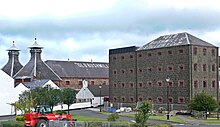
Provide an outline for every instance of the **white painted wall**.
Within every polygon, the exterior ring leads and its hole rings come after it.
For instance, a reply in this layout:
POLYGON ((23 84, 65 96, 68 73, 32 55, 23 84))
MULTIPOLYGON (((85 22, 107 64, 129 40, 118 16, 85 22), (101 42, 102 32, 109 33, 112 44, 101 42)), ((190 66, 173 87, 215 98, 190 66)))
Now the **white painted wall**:
POLYGON ((9 115, 13 115, 15 114, 14 107, 13 107, 7 103, 13 103, 18 100, 18 97, 21 92, 20 91, 15 89, 14 86, 14 79, 5 73, 4 71, 0 70, 0 116, 9 115))

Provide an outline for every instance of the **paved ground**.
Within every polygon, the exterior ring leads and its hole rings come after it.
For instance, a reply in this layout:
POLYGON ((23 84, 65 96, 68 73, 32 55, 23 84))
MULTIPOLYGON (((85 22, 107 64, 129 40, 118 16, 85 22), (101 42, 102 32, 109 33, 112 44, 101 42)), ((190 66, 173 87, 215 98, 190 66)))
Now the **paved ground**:
MULTIPOLYGON (((220 127, 220 125, 207 125, 201 122, 203 121, 199 120, 191 120, 187 118, 187 116, 178 115, 177 117, 187 122, 185 123, 175 123, 167 121, 151 120, 149 118, 148 123, 148 124, 153 125, 163 123, 167 123, 173 125, 175 127, 220 127)), ((72 110, 71 113, 74 114, 85 116, 101 118, 105 118, 104 119, 108 118, 108 115, 99 113, 99 109, 84 109, 80 110, 72 110)), ((125 117, 120 116, 120 120, 129 120, 129 121, 133 120, 133 117, 129 117, 125 116, 125 117)))

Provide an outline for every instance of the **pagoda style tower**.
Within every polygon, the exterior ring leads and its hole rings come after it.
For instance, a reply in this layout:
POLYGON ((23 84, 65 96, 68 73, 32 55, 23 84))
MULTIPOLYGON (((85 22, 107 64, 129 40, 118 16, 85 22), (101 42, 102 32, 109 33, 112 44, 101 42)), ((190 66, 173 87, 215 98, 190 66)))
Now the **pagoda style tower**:
POLYGON ((1 69, 10 76, 12 77, 23 67, 21 63, 19 61, 19 51, 20 51, 15 45, 13 40, 13 45, 7 50, 8 52, 9 58, 7 64, 1 69))
POLYGON ((32 80, 47 79, 51 80, 60 81, 61 79, 46 63, 42 61, 41 56, 42 51, 43 47, 41 47, 38 43, 37 45, 37 40, 35 37, 35 42, 30 48, 31 57, 28 63, 14 76, 15 80, 15 83, 22 82, 31 82, 32 80))

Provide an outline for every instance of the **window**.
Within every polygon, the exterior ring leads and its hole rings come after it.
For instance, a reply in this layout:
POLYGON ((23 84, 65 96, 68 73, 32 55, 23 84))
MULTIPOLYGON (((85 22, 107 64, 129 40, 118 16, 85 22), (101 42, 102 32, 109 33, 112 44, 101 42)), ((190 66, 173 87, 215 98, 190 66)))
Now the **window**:
POLYGON ((168 71, 173 71, 173 66, 171 65, 168 66, 168 71))
POLYGON ((130 73, 133 73, 133 69, 130 69, 130 73))
POLYGON ((150 102, 152 102, 152 97, 148 97, 147 100, 150 102))
POLYGON ((159 72, 162 72, 162 66, 159 66, 158 69, 159 72))
POLYGON ((215 88, 216 84, 216 81, 214 80, 212 80, 212 88, 215 88))
POLYGON ((138 54, 138 57, 142 57, 142 54, 138 54))
POLYGON ((130 101, 133 102, 134 100, 134 98, 132 97, 130 97, 130 101))
POLYGON ((151 72, 152 70, 152 68, 150 66, 148 69, 148 72, 151 72))
POLYGON ((203 54, 205 57, 207 50, 206 52, 206 48, 203 48, 203 54))
POLYGON ((115 84, 114 82, 114 88, 118 87, 117 86, 116 82, 115 84))
POLYGON ((125 83, 121 83, 121 87, 124 88, 125 87, 125 83))
POLYGON ((94 85, 94 81, 91 81, 91 85, 94 85))
POLYGON ((141 103, 143 101, 142 97, 139 97, 138 99, 141 103))
POLYGON ((162 82, 160 81, 157 82, 158 86, 158 87, 162 87, 162 82))
POLYGON ((144 71, 141 69, 139 69, 140 74, 142 72, 144 71))
POLYGON ((125 102, 126 98, 125 100, 125 97, 123 97, 121 98, 122 102, 125 102))
POLYGON ((125 72, 125 70, 121 70, 122 74, 126 73, 125 72))
POLYGON ((203 63, 203 71, 204 71, 208 70, 205 68, 207 68, 205 63, 204 65, 203 63))
POLYGON ((173 103, 173 97, 169 97, 168 99, 169 103, 173 103))
POLYGON ((193 54, 196 55, 197 55, 197 48, 195 46, 193 49, 193 54))
POLYGON ((66 85, 70 85, 70 81, 66 81, 66 85))
POLYGON ((124 59, 124 56, 121 56, 121 59, 124 59))
POLYGON ((133 55, 130 55, 131 60, 133 57, 133 55))
POLYGON ((196 80, 194 80, 194 88, 198 88, 198 81, 196 80))
POLYGON ((181 55, 183 53, 183 49, 180 49, 179 52, 181 55))
POLYGON ((115 102, 117 102, 117 97, 114 97, 113 100, 115 102))
POLYGON ((182 64, 179 65, 179 69, 180 71, 184 70, 184 65, 182 64))
POLYGON ((173 53, 170 49, 168 52, 169 55, 172 55, 173 53))
POLYGON ((207 86, 207 81, 203 81, 203 88, 206 88, 207 86))
POLYGON ((152 55, 152 53, 148 53, 148 57, 151 57, 152 55))
POLYGON ((147 84, 148 87, 152 87, 153 83, 152 85, 152 81, 148 81, 147 84))
POLYGON ((212 56, 215 56, 215 49, 212 49, 212 56))
POLYGON ((196 62, 194 65, 194 71, 197 71, 197 66, 198 66, 196 62))
POLYGON ((178 103, 185 103, 185 98, 183 97, 178 97, 178 103))
POLYGON ((184 87, 184 80, 179 80, 178 85, 179 83, 179 87, 184 87))
POLYGON ((134 83, 130 83, 130 87, 133 88, 134 88, 134 83))
POLYGON ((117 71, 115 70, 112 72, 115 74, 117 74, 117 71))
POLYGON ((158 52, 158 56, 161 56, 162 54, 162 52, 158 52))
POLYGON ((116 60, 116 57, 113 57, 113 60, 116 60))
POLYGON ((212 66, 212 71, 213 71, 217 70, 214 68, 216 68, 214 63, 212 66))
POLYGON ((173 87, 173 81, 169 81, 168 83, 169 87, 173 87))
POLYGON ((82 81, 78 81, 78 84, 81 85, 82 85, 82 81))
POLYGON ((143 87, 143 83, 141 81, 139 84, 139 88, 142 88, 143 87))
POLYGON ((163 102, 163 98, 161 97, 157 97, 157 101, 158 103, 162 103, 163 102))

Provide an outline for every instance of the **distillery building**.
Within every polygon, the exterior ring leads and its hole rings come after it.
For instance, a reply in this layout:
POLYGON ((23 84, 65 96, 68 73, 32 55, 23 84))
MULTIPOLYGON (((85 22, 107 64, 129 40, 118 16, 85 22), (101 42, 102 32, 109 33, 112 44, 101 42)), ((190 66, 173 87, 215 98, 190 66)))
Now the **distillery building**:
POLYGON ((218 91, 219 87, 218 82, 218 47, 215 46, 188 33, 181 33, 161 36, 143 46, 139 47, 134 46, 114 49, 109 49, 109 92, 110 102, 131 105, 135 105, 138 103, 146 100, 151 101, 154 109, 158 109, 160 107, 166 108, 168 103, 171 110, 178 109, 187 109, 187 104, 192 97, 197 93, 204 91, 218 100, 218 91))

